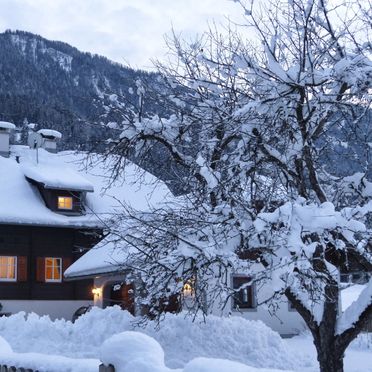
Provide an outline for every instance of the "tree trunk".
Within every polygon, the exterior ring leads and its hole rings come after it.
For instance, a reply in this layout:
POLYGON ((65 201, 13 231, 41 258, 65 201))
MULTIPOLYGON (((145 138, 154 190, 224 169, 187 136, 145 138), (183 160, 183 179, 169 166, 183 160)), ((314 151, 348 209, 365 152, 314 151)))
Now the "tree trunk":
POLYGON ((317 352, 318 354, 317 358, 319 363, 320 368, 320 372, 344 372, 343 365, 343 358, 344 356, 342 350, 336 350, 334 345, 316 345, 317 352))

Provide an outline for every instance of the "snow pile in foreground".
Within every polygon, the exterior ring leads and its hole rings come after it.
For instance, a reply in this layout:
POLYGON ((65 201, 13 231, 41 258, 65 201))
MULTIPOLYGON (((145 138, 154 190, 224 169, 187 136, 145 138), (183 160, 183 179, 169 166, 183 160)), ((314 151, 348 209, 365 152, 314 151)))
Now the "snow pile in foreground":
POLYGON ((194 322, 182 315, 167 314, 160 329, 155 329, 151 323, 147 326, 144 332, 153 337, 161 344, 165 351, 167 365, 174 367, 180 367, 193 358, 200 357, 225 358, 258 367, 275 368, 293 368, 293 357, 288 351, 285 343, 279 335, 260 321, 250 321, 238 316, 223 318, 215 316, 208 316, 206 323, 201 318, 197 318, 194 322))
POLYGON ((198 318, 193 322, 183 314, 175 315, 168 313, 158 329, 156 322, 150 322, 143 328, 135 326, 136 319, 118 307, 113 307, 104 309, 94 308, 88 313, 80 318, 73 325, 70 321, 58 320, 53 322, 46 316, 40 317, 35 314, 27 316, 23 313, 16 314, 8 318, 0 317, 0 336, 4 336, 15 352, 35 352, 62 355, 67 357, 90 358, 97 358, 99 354, 99 349, 105 340, 114 335, 124 331, 131 331, 135 330, 149 335, 157 340, 165 351, 165 361, 168 367, 175 368, 183 367, 189 361, 198 357, 229 359, 256 367, 288 369, 298 366, 298 362, 287 349, 285 341, 276 333, 259 321, 249 321, 239 317, 224 318, 209 316, 205 324, 198 318))
POLYGON ((38 353, 14 353, 7 341, 0 336, 0 363, 8 366, 31 369, 35 370, 51 372, 97 372, 100 364, 99 360, 95 359, 74 359, 62 356, 49 355, 38 353))
MULTIPOLYGON (((192 360, 182 369, 170 369, 165 364, 164 350, 158 342, 151 337, 140 332, 127 331, 112 336, 104 342, 100 349, 100 360, 107 365, 111 364, 115 366, 115 372, 227 372, 282 372, 282 370, 272 369, 259 369, 236 362, 231 361, 224 359, 200 358, 196 358, 192 360)), ((42 372, 97 372, 100 362, 98 359, 74 359, 61 356, 41 354, 42 353, 15 353, 5 339, 0 336, 0 363, 15 367, 38 370, 42 372)))
POLYGON ((170 369, 165 366, 164 357, 164 351, 158 342, 151 337, 141 333, 128 331, 113 336, 102 344, 100 355, 101 359, 106 365, 110 364, 114 365, 117 372, 125 372, 129 371, 138 372, 232 372, 279 372, 279 370, 269 369, 257 369, 240 363, 222 359, 197 358, 186 364, 183 370, 179 369, 170 369))

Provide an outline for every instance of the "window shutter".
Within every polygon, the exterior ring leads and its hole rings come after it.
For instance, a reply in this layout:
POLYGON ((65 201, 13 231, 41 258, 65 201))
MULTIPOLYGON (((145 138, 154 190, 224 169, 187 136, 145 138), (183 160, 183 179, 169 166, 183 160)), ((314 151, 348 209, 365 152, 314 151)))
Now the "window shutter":
POLYGON ((45 282, 45 258, 43 257, 37 257, 36 270, 36 280, 39 282, 45 282))
POLYGON ((71 257, 63 257, 62 260, 62 277, 63 279, 63 275, 65 271, 66 271, 69 266, 71 266, 72 262, 72 261, 71 257))
POLYGON ((27 257, 25 256, 18 256, 17 259, 17 281, 20 282, 24 282, 28 280, 27 275, 27 257))

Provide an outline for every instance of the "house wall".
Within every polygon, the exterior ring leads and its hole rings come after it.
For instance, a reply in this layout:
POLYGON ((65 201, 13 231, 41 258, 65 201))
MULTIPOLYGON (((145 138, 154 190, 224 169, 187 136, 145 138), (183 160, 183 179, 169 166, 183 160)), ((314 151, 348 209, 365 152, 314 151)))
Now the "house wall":
POLYGON ((62 314, 69 314, 78 307, 93 300, 92 290, 93 280, 82 280, 71 282, 44 282, 37 279, 37 258, 42 257, 60 257, 66 262, 73 262, 80 257, 79 247, 90 247, 99 239, 92 234, 87 235, 82 231, 66 228, 59 228, 9 225, 0 225, 0 255, 18 256, 27 257, 27 274, 23 281, 9 282, 0 280, 0 302, 3 306, 2 312, 29 311, 34 311, 40 314, 47 314, 50 310, 53 317, 58 317, 62 314), (61 305, 61 310, 56 308, 61 305))
MULTIPOLYGON (((214 315, 227 316, 240 316, 249 320, 260 320, 274 330, 282 335, 291 335, 298 334, 306 330, 307 326, 298 313, 294 310, 290 309, 288 301, 283 297, 278 304, 280 306, 274 311, 276 313, 270 312, 268 308, 262 305, 254 309, 245 309, 239 310, 233 309, 232 299, 223 311, 216 308, 211 311, 214 315)), ((259 292, 257 300, 260 301, 260 297, 262 297, 259 292)))
MULTIPOLYGON (((233 308, 233 303, 231 299, 223 310, 221 310, 216 306, 210 309, 209 312, 214 315, 221 316, 240 316, 250 320, 259 320, 263 322, 268 326, 277 332, 285 336, 298 334, 308 328, 298 313, 294 310, 290 309, 288 300, 284 297, 275 303, 279 306, 274 313, 271 313, 268 308, 262 306, 252 309, 237 310, 233 308)), ((105 287, 116 281, 125 281, 124 276, 122 275, 102 275, 94 278, 94 287, 98 289, 99 294, 94 296, 94 305, 103 308, 105 305, 105 287)), ((256 290, 256 301, 260 302, 269 297, 272 292, 269 286, 264 286, 257 292, 256 290)), ((136 308, 136 315, 141 315, 141 309, 136 308)), ((232 275, 230 279, 232 282, 232 275)))
MULTIPOLYGON (((275 310, 265 305, 258 306, 251 309, 242 309, 238 310, 233 307, 233 299, 230 297, 227 304, 223 310, 217 308, 216 306, 211 309, 211 313, 221 316, 240 316, 250 320, 260 320, 274 330, 282 335, 291 335, 298 334, 308 328, 296 310, 290 308, 290 304, 285 296, 283 296, 279 299, 274 301, 275 310)), ((263 303, 273 295, 273 290, 269 284, 264 284, 259 287, 261 288, 254 287, 255 299, 256 303, 263 303)), ((232 287, 232 283, 233 275, 229 277, 231 289, 232 287)))
MULTIPOLYGON (((113 283, 118 283, 125 282, 125 276, 116 274, 109 275, 97 276, 94 280, 94 288, 98 289, 98 293, 94 295, 94 305, 103 308, 107 306, 111 302, 109 297, 110 295, 110 289, 113 283)), ((134 305, 134 315, 141 315, 141 309, 134 305)), ((134 286, 134 291, 136 290, 134 286)), ((134 294, 135 296, 135 291, 134 294)))

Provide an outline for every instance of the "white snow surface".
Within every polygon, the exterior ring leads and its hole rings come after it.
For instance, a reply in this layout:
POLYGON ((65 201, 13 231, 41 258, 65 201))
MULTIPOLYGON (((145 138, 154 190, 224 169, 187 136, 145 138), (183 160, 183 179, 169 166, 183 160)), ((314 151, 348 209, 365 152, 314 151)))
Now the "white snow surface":
POLYGON ((13 130, 17 127, 13 124, 8 122, 2 121, 0 121, 0 128, 5 129, 13 130))
POLYGON ((115 244, 107 239, 103 239, 103 240, 87 252, 79 259, 75 262, 64 272, 64 276, 68 278, 93 275, 114 272, 124 265, 127 261, 128 256, 134 248, 129 247, 123 248, 116 247, 115 244))
POLYGON ((86 154, 81 153, 67 152, 52 154, 43 149, 39 149, 39 164, 36 163, 36 151, 24 146, 12 146, 10 158, 0 157, 0 172, 3 176, 0 186, 0 223, 27 224, 48 226, 75 227, 100 227, 105 226, 106 221, 122 207, 121 203, 132 205, 141 210, 145 210, 152 203, 159 203, 170 193, 163 183, 158 183, 155 193, 153 185, 156 178, 147 173, 143 175, 144 183, 140 187, 133 184, 136 175, 140 169, 134 165, 129 165, 115 184, 106 192, 110 174, 108 163, 100 162, 101 158, 97 156, 91 156, 96 161, 92 164, 85 165, 86 154), (86 214, 81 216, 67 216, 56 213, 47 208, 38 190, 26 180, 25 174, 50 186, 73 189, 95 189, 86 195, 86 214), (19 155, 19 164, 15 159, 19 155))
POLYGON ((136 332, 127 331, 113 336, 110 339, 106 340, 101 348, 101 359, 106 365, 113 364, 117 372, 125 372, 129 371, 138 372, 233 372, 266 372, 280 372, 276 369, 258 369, 236 362, 224 359, 204 358, 202 357, 194 359, 185 365, 184 369, 171 369, 166 366, 164 360, 164 351, 157 341, 147 335, 136 332))
POLYGON ((15 353, 4 338, 0 337, 0 363, 9 366, 37 370, 41 372, 97 372, 100 364, 99 360, 95 359, 75 359, 57 355, 52 355, 40 353, 15 353))
MULTIPOLYGON (((121 360, 131 364, 131 368, 122 371, 141 372, 271 372, 279 370, 290 370, 298 372, 319 372, 314 345, 309 333, 290 339, 281 339, 279 335, 259 321, 249 321, 239 316, 227 318, 208 316, 205 324, 200 317, 193 322, 183 314, 175 315, 167 313, 158 330, 156 322, 149 322, 146 326, 140 327, 134 321, 139 320, 117 307, 103 309, 95 308, 74 323, 63 320, 51 321, 48 316, 40 317, 35 314, 18 313, 9 317, 0 317, 0 362, 16 362, 20 365, 37 366, 41 372, 67 371, 82 372, 97 372, 100 357, 106 362, 118 363, 123 366, 121 360), (140 360, 138 355, 147 356, 140 360), (45 369, 40 368, 42 362, 45 369), (74 364, 74 369, 68 369, 74 364)), ((371 360, 372 356, 372 340, 367 334, 359 336, 346 351, 345 372, 372 372, 371 360)))
POLYGON ((40 317, 34 313, 27 316, 22 312, 8 317, 0 317, 0 335, 8 341, 14 351, 18 353, 32 352, 59 355, 71 358, 98 358, 101 345, 110 337, 119 333, 127 331, 136 331, 149 335, 159 342, 165 353, 165 364, 170 368, 183 368, 188 362, 197 357, 212 358, 221 358, 243 363, 258 368, 292 369, 297 363, 288 351, 285 343, 278 334, 259 321, 250 321, 238 316, 227 318, 208 316, 205 324, 200 317, 193 322, 182 313, 178 315, 167 314, 157 330, 157 322, 150 322, 144 327, 136 326, 135 321, 139 320, 117 306, 104 309, 94 308, 88 313, 80 318, 73 324, 69 321, 61 320, 51 321, 48 316, 40 317))
POLYGON ((3 176, 0 186, 0 223, 27 224, 53 226, 71 226, 75 227, 84 226, 99 226, 100 222, 91 212, 84 216, 70 217, 55 213, 48 209, 37 189, 29 183, 26 179, 21 165, 16 162, 14 158, 6 158, 0 157, 0 172, 3 176))
POLYGON ((353 302, 357 300, 364 289, 365 289, 366 285, 357 284, 353 284, 348 287, 342 290, 341 291, 341 297, 342 311, 345 311, 353 302))
POLYGON ((86 191, 93 192, 94 188, 93 184, 80 174, 63 162, 58 155, 54 155, 43 149, 38 149, 38 161, 36 161, 36 150, 32 150, 27 148, 18 149, 17 154, 20 155, 20 162, 22 170, 25 176, 39 183, 43 184, 45 188, 54 189, 58 189, 74 191, 86 191))
POLYGON ((122 205, 126 205, 140 211, 148 211, 151 207, 159 205, 165 200, 172 197, 170 192, 166 185, 149 173, 144 171, 137 166, 129 162, 124 171, 120 173, 119 178, 114 182, 112 182, 111 165, 115 160, 112 156, 105 160, 100 155, 90 155, 89 157, 84 153, 78 153, 70 151, 66 151, 58 153, 59 158, 74 169, 84 175, 84 177, 95 186, 95 192, 87 195, 87 201, 97 213, 107 213, 112 214, 119 210, 122 210, 122 205), (141 183, 137 182, 139 174, 141 178, 141 183))
POLYGON ((370 279, 368 283, 365 287, 361 292, 357 299, 354 301, 347 307, 338 320, 337 325, 337 334, 342 334, 346 330, 352 327, 352 325, 358 321, 362 312, 366 309, 368 305, 372 304, 372 279, 370 279))
POLYGON ((57 139, 61 139, 62 138, 62 134, 58 131, 49 129, 41 129, 36 132, 42 135, 42 136, 53 137, 57 139))
POLYGON ((164 351, 158 342, 151 337, 138 332, 128 331, 113 336, 104 342, 100 351, 100 359, 107 365, 111 364, 115 366, 115 370, 118 372, 134 371, 139 372, 160 372, 171 371, 165 366, 164 357, 164 351))

